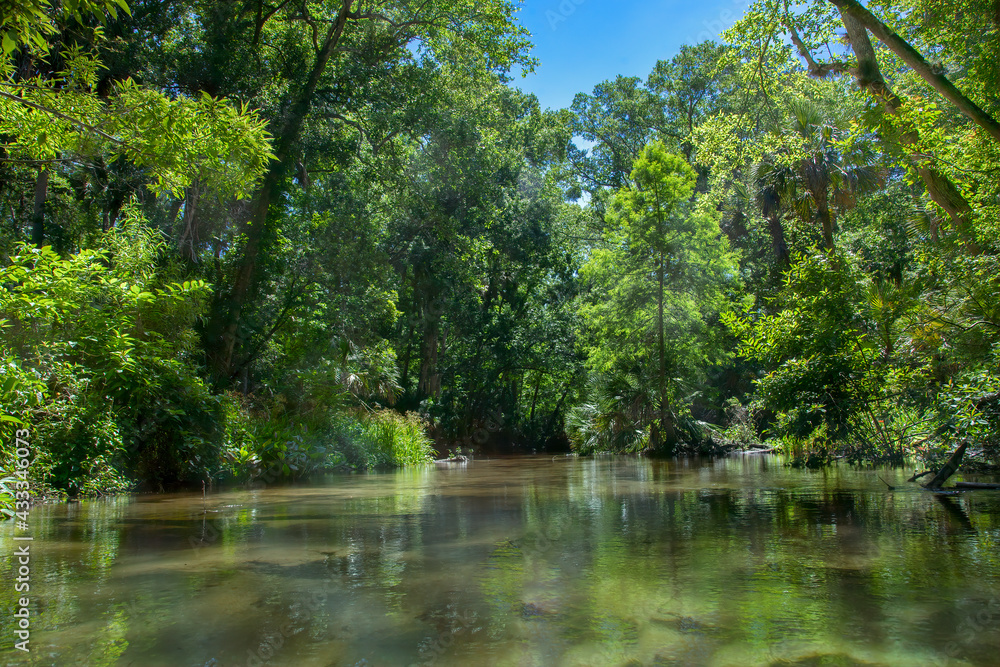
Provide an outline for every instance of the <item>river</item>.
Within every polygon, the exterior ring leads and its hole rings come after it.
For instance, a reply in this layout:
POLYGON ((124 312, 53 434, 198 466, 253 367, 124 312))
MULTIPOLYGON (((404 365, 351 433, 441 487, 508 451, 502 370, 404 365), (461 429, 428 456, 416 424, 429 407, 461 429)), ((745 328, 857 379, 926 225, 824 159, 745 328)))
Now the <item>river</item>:
MULTIPOLYGON (((3 558, 0 662, 12 665, 219 666, 548 665, 1000 665, 1000 493, 988 490, 940 497, 906 483, 904 470, 876 471, 897 489, 891 492, 873 471, 842 466, 818 471, 790 469, 768 454, 708 460, 655 461, 639 458, 545 456, 480 460, 451 468, 430 467, 386 473, 329 475, 296 485, 197 493, 143 495, 34 507, 31 512, 30 654, 14 650, 15 558, 3 558)), ((8 521, 0 530, 5 556, 15 552, 14 526, 8 521)))

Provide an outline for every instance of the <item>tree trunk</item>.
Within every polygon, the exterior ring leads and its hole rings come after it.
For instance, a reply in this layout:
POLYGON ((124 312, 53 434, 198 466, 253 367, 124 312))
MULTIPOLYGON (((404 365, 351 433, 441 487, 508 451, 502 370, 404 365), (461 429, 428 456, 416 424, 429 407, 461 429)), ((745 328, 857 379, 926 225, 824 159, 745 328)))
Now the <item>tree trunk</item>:
MULTIPOLYGON (((971 254, 980 254, 981 250, 975 240, 975 235, 971 221, 972 209, 961 193, 948 177, 931 167, 917 165, 916 169, 924 184, 927 191, 932 200, 942 208, 953 222, 960 237, 971 254)), ((915 144, 917 140, 916 136, 908 134, 904 140, 909 144, 915 144)))
POLYGON ((196 218, 199 194, 198 184, 192 184, 187 190, 184 202, 184 213, 182 219, 182 225, 183 229, 179 237, 178 244, 179 253, 191 263, 197 263, 197 237, 196 218))
MULTIPOLYGON (((666 400, 666 369, 664 327, 664 275, 665 271, 664 262, 664 252, 660 249, 658 260, 657 270, 658 280, 658 348, 659 410, 659 421, 661 425, 665 422, 667 409, 666 400)), ((653 446, 660 446, 658 429, 654 429, 652 433, 654 439, 653 446)))
MULTIPOLYGON (((980 251, 976 243, 971 218, 971 207, 950 179, 933 168, 925 165, 926 158, 919 150, 919 136, 914 129, 903 133, 899 138, 900 144, 906 149, 912 149, 910 156, 930 198, 948 214, 970 253, 977 255, 980 251)), ((850 43, 858 61, 858 67, 853 73, 859 85, 880 101, 886 112, 893 116, 899 115, 902 102, 888 86, 881 73, 866 27, 851 14, 841 10, 841 15, 850 43)))
POLYGON ((834 250, 833 227, 833 218, 826 201, 817 201, 817 218, 821 224, 825 249, 830 252, 834 250))
POLYGON ((210 331, 211 362, 218 380, 228 380, 234 367, 233 358, 242 312, 256 277, 257 259, 264 247, 270 203, 277 193, 288 168, 319 83, 346 27, 354 0, 343 0, 337 18, 328 31, 311 69, 307 80, 284 115, 284 119, 275 137, 275 157, 254 199, 249 219, 244 230, 245 242, 237 266, 232 286, 228 294, 215 302, 216 311, 210 331))
POLYGON ((437 371, 439 352, 440 317, 429 314, 425 311, 425 322, 418 389, 419 393, 424 396, 438 397, 440 392, 440 379, 437 371))
POLYGON ((529 415, 529 423, 533 422, 539 392, 542 378, 544 374, 539 370, 534 391, 529 415))
POLYGON ((181 207, 185 203, 185 198, 176 198, 173 203, 168 214, 168 228, 172 231, 181 207))
POLYGON ((967 448, 967 443, 962 443, 951 456, 947 462, 924 487, 930 490, 939 490, 943 485, 958 469, 961 463, 967 448))
POLYGON ((830 0, 840 11, 843 16, 849 15, 870 32, 899 57, 922 78, 941 95, 956 105, 963 114, 985 130, 996 142, 1000 143, 1000 123, 963 94, 953 83, 942 74, 938 74, 916 49, 900 37, 856 0, 830 0))
POLYGON ((47 189, 50 175, 50 171, 46 168, 41 168, 36 179, 34 194, 34 204, 32 216, 32 243, 37 247, 42 247, 45 235, 44 206, 47 195, 47 189))
POLYGON ((407 331, 405 349, 404 355, 401 363, 402 367, 401 385, 404 392, 407 391, 409 376, 409 369, 412 351, 412 342, 414 330, 414 326, 408 323, 407 327, 407 331))
POLYGON ((955 488, 960 489, 981 489, 1000 490, 1000 484, 992 483, 986 483, 966 482, 956 482, 955 488))
POLYGON ((781 270, 787 270, 790 266, 790 260, 787 245, 783 231, 780 215, 777 211, 767 216, 768 224, 768 230, 771 237, 773 251, 777 262, 781 270))
POLYGON ((666 391, 666 357, 664 327, 664 298, 665 276, 665 260, 664 253, 661 249, 659 254, 658 271, 658 320, 659 376, 659 415, 658 422, 651 431, 651 438, 654 448, 666 447, 666 453, 672 453, 676 442, 676 433, 666 391))
POLYGON ((570 391, 575 375, 569 377, 557 403, 548 420, 546 428, 545 435, 550 435, 554 428, 556 419, 570 391))

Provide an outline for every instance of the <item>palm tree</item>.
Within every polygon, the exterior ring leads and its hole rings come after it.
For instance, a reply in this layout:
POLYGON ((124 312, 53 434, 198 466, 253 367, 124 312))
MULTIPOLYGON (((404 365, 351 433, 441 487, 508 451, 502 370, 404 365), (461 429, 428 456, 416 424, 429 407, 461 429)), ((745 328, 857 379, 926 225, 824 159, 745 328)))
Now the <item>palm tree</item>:
POLYGON ((766 159, 753 166, 751 177, 753 185, 753 198, 768 224, 768 230, 776 260, 781 270, 787 270, 790 265, 788 249, 781 220, 783 201, 795 197, 792 185, 794 181, 794 173, 790 168, 777 165, 766 159))
POLYGON ((660 402, 654 377, 643 377, 633 372, 611 372, 595 374, 590 378, 590 401, 570 410, 566 420, 567 431, 579 450, 585 452, 607 450, 619 452, 638 452, 649 446, 655 445, 651 431, 659 415, 660 402))
POLYGON ((789 160, 790 148, 783 148, 754 165, 751 178, 754 190, 754 198, 768 224, 776 257, 782 266, 788 266, 787 251, 781 221, 782 211, 795 213, 803 222, 821 225, 824 246, 827 251, 833 251, 836 213, 854 207, 858 194, 873 191, 879 184, 883 172, 876 166, 871 152, 860 151, 849 164, 834 142, 843 131, 824 120, 821 110, 809 100, 795 100, 790 104, 791 120, 789 138, 795 141, 800 157, 789 160))

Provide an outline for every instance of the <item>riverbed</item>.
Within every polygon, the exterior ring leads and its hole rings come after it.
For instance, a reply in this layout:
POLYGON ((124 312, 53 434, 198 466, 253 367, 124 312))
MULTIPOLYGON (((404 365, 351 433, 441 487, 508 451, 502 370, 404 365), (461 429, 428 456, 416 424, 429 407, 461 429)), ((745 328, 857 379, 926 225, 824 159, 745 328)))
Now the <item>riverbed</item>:
POLYGON ((912 470, 862 470, 845 465, 819 471, 791 469, 771 454, 665 461, 609 456, 582 458, 561 455, 494 459, 384 473, 329 475, 300 484, 196 493, 144 495, 33 507, 31 514, 30 654, 14 649, 16 561, 13 523, 0 526, 3 614, 0 662, 11 665, 186 666, 581 665, 1000 665, 1000 491, 934 495, 904 481, 912 470))

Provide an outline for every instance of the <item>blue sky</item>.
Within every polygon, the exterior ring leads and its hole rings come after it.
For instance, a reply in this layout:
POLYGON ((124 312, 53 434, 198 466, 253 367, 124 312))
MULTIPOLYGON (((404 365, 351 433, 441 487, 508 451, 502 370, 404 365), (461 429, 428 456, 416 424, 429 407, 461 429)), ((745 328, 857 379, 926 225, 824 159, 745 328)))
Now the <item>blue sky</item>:
POLYGON ((517 18, 532 33, 533 53, 541 62, 535 73, 523 79, 516 75, 512 85, 537 95, 543 108, 567 108, 577 92, 592 92, 595 85, 620 74, 645 78, 658 60, 671 58, 683 44, 695 44, 706 39, 718 39, 718 34, 732 25, 749 6, 748 0, 645 0, 618 2, 611 0, 524 0, 517 18))

